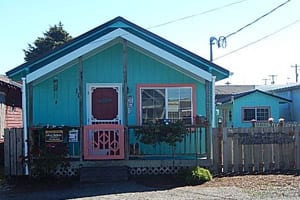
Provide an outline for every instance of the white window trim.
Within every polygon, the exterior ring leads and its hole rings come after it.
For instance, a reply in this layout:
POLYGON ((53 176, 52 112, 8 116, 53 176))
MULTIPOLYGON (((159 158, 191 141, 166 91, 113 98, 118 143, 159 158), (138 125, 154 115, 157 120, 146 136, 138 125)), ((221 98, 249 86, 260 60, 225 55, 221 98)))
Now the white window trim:
POLYGON ((87 83, 86 86, 86 111, 87 109, 86 122, 88 124, 92 124, 92 120, 91 107, 92 103, 91 92, 93 88, 118 88, 118 118, 122 125, 123 121, 123 112, 122 94, 122 84, 120 83, 87 83))
POLYGON ((244 110, 247 109, 254 109, 255 111, 255 120, 256 120, 259 122, 268 121, 266 120, 257 120, 257 113, 257 109, 268 109, 269 118, 271 115, 271 107, 269 106, 256 106, 254 107, 242 107, 242 122, 251 122, 251 120, 244 120, 244 110))

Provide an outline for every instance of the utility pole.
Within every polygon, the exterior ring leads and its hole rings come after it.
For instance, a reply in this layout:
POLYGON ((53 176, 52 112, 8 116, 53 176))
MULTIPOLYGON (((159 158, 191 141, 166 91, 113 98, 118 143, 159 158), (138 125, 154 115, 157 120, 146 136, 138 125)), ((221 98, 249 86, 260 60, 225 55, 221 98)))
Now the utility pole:
POLYGON ((275 83, 275 77, 278 75, 268 75, 270 76, 272 81, 271 82, 272 85, 276 84, 275 83))
POLYGON ((290 67, 295 68, 296 84, 298 81, 298 74, 299 76, 298 71, 298 67, 299 67, 296 63, 293 67, 293 65, 290 67))
POLYGON ((214 44, 218 44, 218 39, 214 37, 210 37, 210 62, 214 61, 213 60, 213 51, 212 47, 214 44))
POLYGON ((212 46, 215 44, 217 44, 218 48, 223 47, 221 48, 226 48, 227 44, 226 39, 224 36, 220 36, 219 38, 214 37, 210 37, 209 41, 210 45, 210 62, 214 61, 213 60, 213 50, 212 46))
POLYGON ((261 80, 265 81, 264 82, 264 85, 267 85, 267 81, 270 79, 265 78, 261 80))

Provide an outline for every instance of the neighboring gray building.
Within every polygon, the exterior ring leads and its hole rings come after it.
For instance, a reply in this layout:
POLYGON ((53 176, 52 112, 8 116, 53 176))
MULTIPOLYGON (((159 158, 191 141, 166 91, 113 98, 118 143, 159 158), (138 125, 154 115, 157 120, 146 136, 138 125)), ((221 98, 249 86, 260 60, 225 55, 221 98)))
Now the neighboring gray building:
POLYGON ((280 107, 280 113, 282 113, 282 117, 286 119, 286 121, 293 121, 300 122, 300 84, 298 83, 294 83, 296 84, 290 84, 283 86, 273 87, 272 89, 268 89, 268 91, 279 96, 292 100, 293 101, 287 104, 282 104, 280 107))

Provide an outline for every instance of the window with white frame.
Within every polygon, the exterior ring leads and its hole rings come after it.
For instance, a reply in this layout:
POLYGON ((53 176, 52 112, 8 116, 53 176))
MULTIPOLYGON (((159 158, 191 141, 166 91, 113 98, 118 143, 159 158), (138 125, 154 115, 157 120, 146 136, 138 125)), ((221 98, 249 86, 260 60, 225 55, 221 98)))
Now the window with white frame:
POLYGON ((150 123, 154 123, 160 120, 165 119, 169 119, 172 121, 183 120, 185 123, 190 124, 192 123, 193 109, 192 110, 193 105, 192 98, 192 87, 166 87, 148 88, 144 87, 140 89, 141 103, 141 120, 142 124, 150 123))
POLYGON ((253 107, 249 108, 242 108, 243 117, 243 121, 250 121, 254 119, 258 121, 267 121, 269 119, 270 115, 270 108, 268 107, 253 107))

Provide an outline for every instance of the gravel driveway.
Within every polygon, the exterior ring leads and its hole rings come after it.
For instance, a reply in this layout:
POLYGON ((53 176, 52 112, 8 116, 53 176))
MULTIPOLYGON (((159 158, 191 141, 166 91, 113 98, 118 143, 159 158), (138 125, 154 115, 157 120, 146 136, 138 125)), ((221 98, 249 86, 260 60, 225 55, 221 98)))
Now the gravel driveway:
POLYGON ((192 186, 161 188, 160 189, 153 187, 138 184, 134 181, 130 181, 117 183, 108 183, 104 184, 96 183, 82 184, 84 183, 75 182, 59 185, 43 185, 27 186, 11 188, 10 186, 2 185, 0 192, 0 199, 14 200, 18 199, 27 200, 70 199, 110 199, 114 200, 118 199, 131 200, 135 199, 140 200, 156 200, 161 199, 165 200, 174 199, 206 199, 210 200, 215 199, 284 199, 300 199, 300 176, 279 176, 275 175, 269 176, 256 176, 227 177, 223 178, 215 178, 214 180, 199 186, 192 186))
POLYGON ((130 200, 165 199, 163 200, 180 199, 250 199, 250 197, 237 188, 230 188, 226 187, 218 188, 211 187, 203 188, 199 188, 190 186, 173 188, 174 189, 157 189, 137 184, 135 182, 129 181, 129 182, 101 184, 75 184, 68 188, 40 188, 38 191, 33 189, 25 190, 15 189, 0 193, 0 199, 11 200, 36 200, 40 199, 44 200, 61 199, 105 199, 120 200, 118 199, 130 200))

